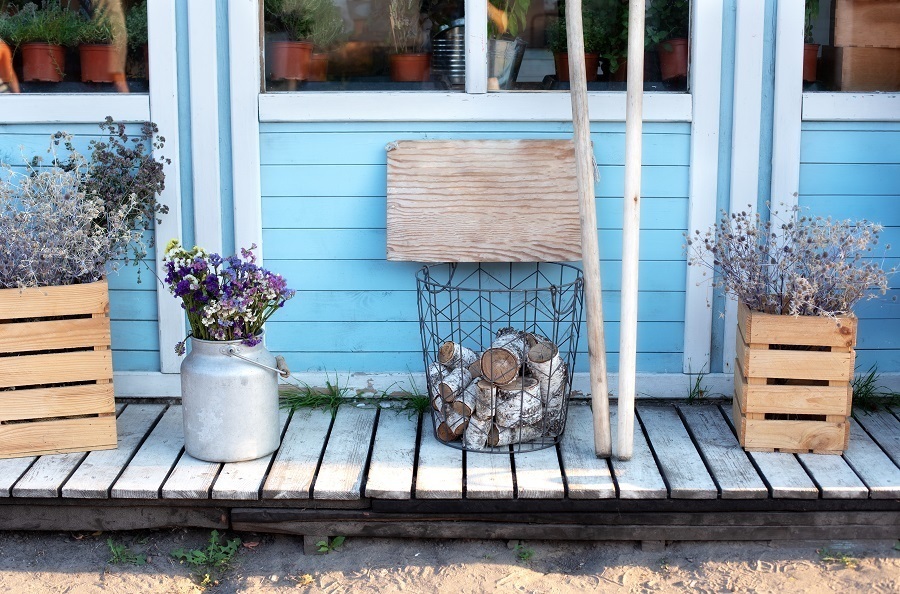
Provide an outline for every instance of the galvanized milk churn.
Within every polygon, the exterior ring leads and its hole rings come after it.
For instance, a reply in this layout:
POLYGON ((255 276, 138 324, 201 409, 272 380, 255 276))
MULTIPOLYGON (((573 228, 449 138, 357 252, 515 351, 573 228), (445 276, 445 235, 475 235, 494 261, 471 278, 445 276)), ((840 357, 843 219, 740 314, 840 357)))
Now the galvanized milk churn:
POLYGON ((214 462, 232 462, 256 459, 274 452, 280 445, 278 386, 278 375, 288 375, 287 369, 276 369, 277 360, 261 342, 255 346, 247 346, 238 341, 209 341, 191 338, 191 351, 181 364, 181 379, 185 452, 198 459, 214 462))

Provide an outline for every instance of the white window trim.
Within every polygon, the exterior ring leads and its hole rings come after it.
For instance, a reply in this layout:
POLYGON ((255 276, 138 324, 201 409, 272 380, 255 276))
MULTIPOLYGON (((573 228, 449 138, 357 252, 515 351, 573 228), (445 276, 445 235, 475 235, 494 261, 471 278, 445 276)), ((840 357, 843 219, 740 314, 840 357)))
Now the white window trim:
POLYGON ((802 94, 802 120, 807 121, 827 121, 896 122, 900 121, 900 93, 853 93, 849 92, 831 93, 814 92, 802 94))
POLYGON ((150 120, 150 98, 148 94, 86 93, 10 94, 0 94, 0 124, 99 124, 109 115, 119 122, 131 123, 150 120))

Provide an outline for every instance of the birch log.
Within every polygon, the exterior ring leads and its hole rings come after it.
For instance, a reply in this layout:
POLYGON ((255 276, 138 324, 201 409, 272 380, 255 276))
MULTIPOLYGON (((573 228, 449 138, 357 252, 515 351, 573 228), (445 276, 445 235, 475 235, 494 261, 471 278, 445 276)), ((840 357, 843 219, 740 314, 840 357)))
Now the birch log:
MULTIPOLYGON (((581 225, 583 272, 592 402, 595 452, 598 457, 608 457, 611 453, 611 446, 605 340, 601 296, 600 254, 597 235, 596 202, 594 190, 594 159, 590 136, 590 122, 588 110, 585 62, 580 59, 570 59, 569 63, 574 139, 576 154, 576 167, 581 225)), ((584 56, 584 45, 581 0, 567 0, 565 10, 568 56, 584 56)), ((635 0, 631 0, 631 12, 643 15, 645 8, 642 0, 639 9, 635 0)), ((629 80, 643 81, 643 77, 640 73, 629 80)))
POLYGON ((481 364, 481 357, 477 355, 477 359, 467 367, 468 370, 474 380, 482 377, 481 364))
POLYGON ((475 382, 476 390, 476 414, 483 418, 492 419, 495 413, 496 399, 496 388, 492 383, 486 380, 480 380, 475 382))
POLYGON ((438 362, 448 368, 465 367, 467 368, 478 360, 478 355, 473 351, 457 343, 450 341, 446 341, 440 347, 438 353, 438 362))
POLYGON ((489 433, 493 424, 492 417, 483 417, 476 413, 470 419, 463 435, 463 444, 466 449, 479 450, 484 449, 487 443, 489 433))
POLYGON ((450 404, 453 410, 465 417, 470 417, 475 411, 478 398, 478 382, 472 381, 468 385, 463 392, 455 401, 450 404))
POLYGON ((438 385, 438 393, 446 403, 452 402, 462 393, 472 380, 471 375, 466 368, 460 367, 446 373, 438 385))
POLYGON ((504 328, 499 331, 490 348, 485 351, 481 358, 481 365, 482 377, 496 384, 505 384, 515 380, 524 362, 527 348, 527 338, 525 333, 509 328, 504 328))
POLYGON ((488 433, 487 444, 492 447, 504 446, 514 444, 528 442, 541 437, 542 432, 540 426, 528 425, 524 425, 512 428, 499 426, 494 424, 488 433))
POLYGON ((468 423, 467 419, 449 408, 445 408, 443 414, 444 420, 437 425, 436 431, 438 438, 442 441, 453 441, 459 438, 464 432, 468 423))
POLYGON ((619 356, 619 392, 618 396, 617 457, 622 460, 630 460, 633 451, 634 410, 636 369, 640 208, 641 180, 642 118, 645 8, 645 0, 630 0, 628 31, 625 160, 624 206, 620 337, 619 356))
POLYGON ((495 423, 502 428, 512 428, 527 425, 540 424, 543 416, 543 407, 540 395, 540 384, 535 378, 519 378, 509 384, 496 387, 496 407, 494 417, 495 423))
POLYGON ((562 416, 566 390, 568 386, 568 372, 567 367, 560 356, 556 346, 548 342, 543 342, 537 344, 529 350, 527 366, 533 377, 539 381, 541 398, 544 408, 544 428, 548 434, 558 435, 562 427, 562 416))

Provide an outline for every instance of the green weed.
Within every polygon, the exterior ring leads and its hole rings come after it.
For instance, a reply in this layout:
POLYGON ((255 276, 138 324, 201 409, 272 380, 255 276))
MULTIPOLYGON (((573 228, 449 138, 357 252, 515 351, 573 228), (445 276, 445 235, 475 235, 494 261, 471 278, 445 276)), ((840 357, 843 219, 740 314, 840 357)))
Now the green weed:
POLYGON ((516 555, 519 561, 525 563, 529 562, 533 557, 535 553, 533 549, 526 547, 521 543, 518 543, 515 548, 516 555))
POLYGON ((837 563, 841 564, 846 568, 855 568, 859 561, 858 559, 840 551, 831 550, 827 548, 817 550, 821 561, 825 563, 837 563))
POLYGON ((890 391, 879 384, 880 375, 877 370, 877 365, 873 364, 865 374, 860 373, 855 376, 852 382, 853 398, 853 408, 868 412, 873 412, 891 406, 900 406, 900 393, 890 391))
POLYGON ((285 390, 281 404, 282 408, 293 410, 301 408, 328 409, 334 418, 338 409, 342 403, 346 402, 353 392, 346 383, 341 387, 339 375, 335 372, 334 383, 326 372, 325 388, 312 387, 302 382, 285 390))
POLYGON ((406 391, 407 397, 403 399, 402 403, 399 409, 407 411, 410 418, 414 416, 422 415, 431 409, 431 400, 428 395, 420 393, 417 386, 414 378, 411 372, 408 372, 409 380, 409 389, 406 391))
POLYGON ((187 563, 192 569, 199 583, 203 587, 216 584, 221 573, 228 569, 242 541, 238 538, 224 541, 217 530, 212 530, 207 548, 201 549, 177 549, 171 552, 171 556, 183 563, 187 563))
POLYGON ((132 552, 127 545, 117 543, 111 538, 107 538, 107 543, 111 556, 108 563, 117 564, 145 565, 147 561, 146 554, 132 552))
POLYGON ((318 552, 326 554, 336 551, 342 546, 346 539, 344 536, 337 536, 332 539, 327 539, 317 542, 316 544, 318 552))
MULTIPOLYGON (((706 374, 702 372, 698 372, 695 379, 692 379, 692 383, 690 387, 687 400, 689 404, 696 404, 706 397, 708 391, 704 384, 704 379, 706 374)), ((692 378, 696 374, 688 373, 689 378, 692 378)))

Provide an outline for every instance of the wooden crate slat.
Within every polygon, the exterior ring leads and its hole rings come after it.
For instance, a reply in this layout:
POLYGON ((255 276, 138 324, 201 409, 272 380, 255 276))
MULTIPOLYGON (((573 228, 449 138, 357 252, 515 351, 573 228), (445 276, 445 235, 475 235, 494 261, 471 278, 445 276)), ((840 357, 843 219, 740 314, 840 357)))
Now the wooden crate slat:
POLYGON ((823 499, 865 499, 869 497, 869 490, 841 456, 833 455, 807 454, 798 454, 798 458, 821 490, 823 499))
POLYGON ((85 385, 29 389, 0 392, 0 421, 48 418, 85 415, 108 414, 115 413, 113 384, 87 384, 85 385))
POLYGON ((592 414, 590 407, 573 404, 569 407, 565 431, 560 445, 560 449, 568 490, 568 497, 572 499, 597 499, 614 498, 616 494, 615 486, 607 460, 596 457, 593 438, 592 414))
POLYGON ((62 486, 62 497, 83 499, 88 498, 103 499, 108 498, 111 487, 151 428, 165 409, 165 405, 153 404, 130 404, 117 419, 118 448, 111 450, 91 452, 67 482, 62 486))
POLYGON ((749 378, 772 378, 802 380, 818 380, 852 382, 855 352, 836 352, 757 349, 747 345, 739 335, 737 341, 737 357, 744 374, 749 378))
POLYGON ((328 500, 354 500, 361 498, 361 486, 368 457, 377 409, 373 408, 361 408, 343 404, 338 410, 313 489, 313 498, 328 500))
POLYGON ((871 499, 891 499, 900 498, 900 470, 854 418, 850 418, 850 438, 848 446, 843 457, 869 488, 871 499))
MULTIPOLYGON (((616 457, 614 451, 611 460, 614 476, 619 489, 619 497, 623 499, 649 499, 666 498, 668 494, 667 488, 645 437, 638 424, 634 433, 633 455, 630 460, 621 460, 616 457)), ((617 444, 617 413, 616 409, 610 409, 610 419, 612 434, 612 444, 617 444)))
MULTIPOLYGON (((212 491, 212 498, 226 500, 259 500, 259 491, 275 452, 270 455, 252 460, 224 464, 222 469, 215 481, 212 491)), ((279 413, 279 433, 282 434, 289 417, 289 411, 282 409, 279 413)))
POLYGON ((416 444, 418 416, 410 416, 406 411, 393 411, 384 409, 380 413, 364 496, 385 499, 410 499, 412 490, 416 444))
POLYGON ((263 499, 308 499, 315 473, 331 424, 331 414, 327 411, 304 409, 294 411, 281 445, 263 488, 263 499))
POLYGON ((112 498, 158 499, 164 481, 181 453, 184 444, 182 410, 181 405, 173 405, 167 410, 114 485, 111 492, 112 498))
POLYGON ((104 380, 112 380, 112 355, 110 350, 99 350, 97 351, 69 352, 48 354, 13 356, 0 358, 0 388, 10 387, 104 380))
POLYGON ((900 466, 900 421, 888 411, 880 411, 872 413, 861 413, 856 415, 857 420, 871 435, 880 445, 896 465, 900 466))
POLYGON ((39 351, 110 346, 111 342, 110 325, 109 319, 105 317, 88 318, 0 324, 0 353, 21 353, 39 351))
POLYGON ((819 70, 819 78, 832 88, 839 91, 856 91, 860 92, 879 91, 894 91, 900 87, 900 48, 860 47, 837 47, 823 46, 819 70))
POLYGON ((718 495, 718 490, 675 408, 671 406, 663 407, 652 407, 644 406, 637 411, 643 424, 663 472, 667 480, 672 498, 701 499, 715 499, 718 495))
POLYGON ((0 425, 0 456, 29 456, 117 448, 115 416, 105 416, 16 423, 0 425))
POLYGON ((561 499, 566 495, 556 447, 549 447, 538 451, 514 453, 517 499, 561 499))
POLYGON ((824 317, 779 315, 751 312, 747 306, 741 303, 738 308, 738 328, 746 343, 812 346, 852 347, 856 342, 857 318, 843 317, 835 319, 824 317))
POLYGON ((443 262, 573 261, 581 259, 580 221, 573 143, 569 140, 443 140, 439 141, 397 141, 389 145, 387 156, 387 260, 443 262))
POLYGON ((740 403, 741 411, 747 413, 809 414, 814 409, 816 414, 831 415, 848 415, 850 411, 850 398, 852 387, 849 382, 844 386, 771 385, 759 384, 749 385, 740 369, 735 375, 736 387, 736 395, 740 403))
POLYGON ((801 420, 781 420, 749 418, 741 412, 737 399, 734 399, 732 413, 741 443, 747 451, 771 451, 778 450, 784 452, 807 453, 811 451, 819 453, 840 453, 846 446, 849 435, 849 425, 845 422, 801 420))
POLYGON ((88 284, 31 288, 25 289, 0 289, 0 320, 8 320, 76 315, 97 313, 98 314, 109 313, 108 285, 106 280, 88 284))
POLYGON ((835 46, 863 46, 896 48, 900 47, 900 3, 895 0, 835 0, 833 24, 833 41, 835 46))
POLYGON ((22 498, 32 497, 37 498, 56 498, 62 485, 82 460, 87 456, 87 452, 74 452, 41 456, 13 487, 12 493, 13 497, 22 498))
POLYGON ((468 451, 465 456, 466 474, 465 478, 466 490, 466 499, 513 499, 514 495, 512 468, 509 454, 493 454, 468 451))
POLYGON ((680 405, 679 409, 683 415, 720 489, 722 499, 768 498, 768 490, 749 460, 745 452, 741 449, 737 439, 717 406, 688 406, 680 405))
POLYGON ((431 415, 427 412, 422 421, 422 427, 419 446, 419 457, 416 472, 416 479, 415 496, 419 499, 461 499, 463 495, 463 452, 458 449, 445 445, 438 441, 434 434, 431 415))

